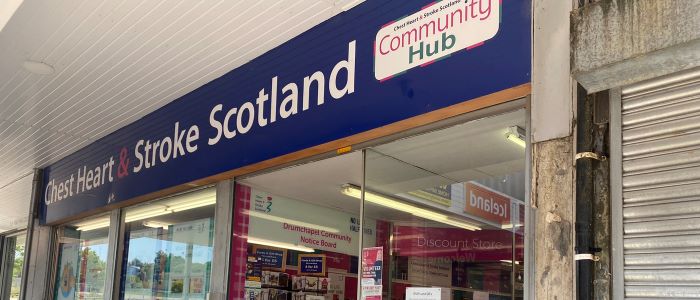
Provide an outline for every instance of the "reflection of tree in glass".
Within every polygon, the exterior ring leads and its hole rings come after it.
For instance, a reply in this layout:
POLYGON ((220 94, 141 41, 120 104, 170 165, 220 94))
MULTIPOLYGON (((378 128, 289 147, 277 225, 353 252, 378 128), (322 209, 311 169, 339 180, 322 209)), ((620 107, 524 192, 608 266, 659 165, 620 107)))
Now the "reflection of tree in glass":
POLYGON ((106 262, 100 258, 95 250, 93 250, 89 247, 85 247, 82 252, 83 265, 85 268, 84 272, 80 272, 79 276, 85 278, 80 278, 80 282, 85 284, 84 291, 100 293, 104 291, 104 284, 106 276, 105 272, 106 268, 106 262))
POLYGON ((18 243, 15 246, 15 252, 13 270, 13 277, 17 278, 21 277, 22 270, 23 268, 24 248, 24 244, 18 243))
POLYGON ((145 288, 147 289, 151 287, 151 279, 153 275, 153 263, 145 263, 138 259, 139 258, 135 258, 128 262, 126 271, 127 277, 127 283, 129 288, 145 288))
POLYGON ((166 268, 168 265, 169 257, 167 253, 161 250, 158 250, 154 259, 153 284, 154 291, 160 291, 153 295, 158 297, 163 296, 159 293, 166 291, 167 283, 166 272, 169 272, 166 268))
POLYGON ((15 243, 15 249, 12 278, 13 278, 11 287, 10 298, 15 299, 19 298, 19 284, 17 284, 21 281, 24 259, 24 243, 15 243))

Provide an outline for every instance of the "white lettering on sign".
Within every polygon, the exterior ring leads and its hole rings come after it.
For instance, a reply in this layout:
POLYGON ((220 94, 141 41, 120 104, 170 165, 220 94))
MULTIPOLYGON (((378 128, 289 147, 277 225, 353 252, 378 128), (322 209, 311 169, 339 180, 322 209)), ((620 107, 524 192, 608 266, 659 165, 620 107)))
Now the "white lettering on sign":
POLYGON ((44 201, 47 206, 77 194, 97 188, 108 182, 114 182, 113 170, 115 162, 114 157, 110 157, 109 160, 102 164, 90 169, 86 166, 83 166, 74 173, 62 180, 58 181, 54 179, 49 180, 44 191, 44 201))
MULTIPOLYGON (((280 90, 277 76, 272 77, 269 92, 264 88, 259 91, 255 101, 246 101, 236 107, 225 107, 224 103, 215 105, 209 112, 209 124, 214 130, 215 134, 207 138, 207 146, 214 146, 223 140, 229 140, 252 131, 256 127, 265 127, 281 119, 289 118, 299 113, 331 102, 326 100, 326 90, 332 99, 338 100, 355 92, 355 64, 356 40, 348 42, 347 56, 342 57, 328 74, 318 71, 295 82, 286 83, 280 90)), ((126 178, 131 174, 145 171, 195 152, 199 149, 200 129, 198 125, 186 125, 175 121, 171 134, 153 139, 140 139, 132 146, 120 144, 118 160, 113 156, 109 157, 107 162, 93 166, 81 166, 76 172, 62 175, 60 179, 52 178, 47 183, 44 193, 44 203, 48 205, 61 201, 80 193, 98 188, 106 183, 126 178)), ((116 198, 112 192, 105 200, 109 203, 116 198)), ((340 239, 330 233, 326 238, 340 239)), ((326 246, 333 247, 334 243, 324 242, 326 246)))
POLYGON ((480 217, 498 224, 505 224, 510 222, 510 216, 509 209, 511 205, 511 199, 508 197, 486 187, 473 182, 465 183, 465 189, 468 193, 467 197, 468 197, 464 211, 472 215, 480 217))
POLYGON ((304 78, 300 95, 299 86, 293 82, 288 83, 281 88, 282 95, 278 95, 279 81, 277 75, 271 79, 270 95, 264 88, 260 90, 254 106, 252 101, 246 102, 238 107, 225 108, 223 104, 216 105, 211 111, 209 117, 209 124, 216 130, 216 134, 208 139, 208 145, 215 145, 223 138, 232 139, 241 134, 245 134, 252 130, 253 125, 263 127, 276 122, 278 116, 282 119, 290 118, 300 112, 310 109, 312 96, 315 97, 316 107, 326 103, 325 94, 326 85, 332 98, 339 99, 346 95, 354 93, 355 89, 355 41, 348 43, 348 51, 347 60, 341 60, 335 65, 326 82, 326 75, 319 70, 304 78), (338 76, 341 72, 345 72, 345 82, 338 83, 338 76), (282 99, 278 104, 278 96, 282 99))
POLYGON ((378 32, 375 38, 374 54, 375 58, 375 79, 382 81, 417 66, 425 66, 458 51, 475 47, 496 35, 499 29, 500 21, 500 0, 454 0, 435 2, 405 18, 384 25, 378 32))

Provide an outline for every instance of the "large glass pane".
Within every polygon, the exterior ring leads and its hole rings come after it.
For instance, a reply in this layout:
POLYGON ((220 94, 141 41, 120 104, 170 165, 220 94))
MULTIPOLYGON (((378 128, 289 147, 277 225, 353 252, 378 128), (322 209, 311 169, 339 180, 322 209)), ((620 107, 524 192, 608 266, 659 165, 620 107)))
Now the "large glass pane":
POLYGON ((125 224, 124 257, 122 269, 120 299, 206 299, 212 274, 211 267, 213 252, 214 221, 216 194, 215 188, 208 188, 131 207, 125 210, 125 224))
MULTIPOLYGON (((523 298, 523 233, 525 186, 525 145, 522 139, 525 116, 524 111, 516 111, 400 140, 366 150, 364 219, 375 224, 378 232, 374 239, 364 238, 361 267, 362 299, 487 299, 494 300, 523 298), (437 296, 423 297, 430 294, 437 296)), ((360 186, 346 185, 343 191, 347 196, 360 198, 360 186)))
POLYGON ((370 221, 365 222, 364 231, 360 226, 360 200, 350 199, 341 194, 341 186, 348 184, 360 184, 362 179, 361 163, 362 159, 361 152, 354 152, 323 160, 313 162, 239 180, 236 189, 235 215, 230 288, 231 299, 285 299, 307 300, 326 299, 333 300, 356 299, 358 284, 357 277, 361 230, 373 237, 376 229, 370 221))
POLYGON ((104 299, 106 277, 112 275, 106 274, 106 269, 108 257, 108 235, 110 220, 108 215, 102 215, 66 225, 60 227, 58 269, 56 275, 54 299, 104 299))
POLYGON ((0 267, 1 272, 0 273, 0 299, 5 300, 9 299, 14 300, 19 299, 23 268, 24 266, 24 250, 26 239, 26 233, 5 237, 5 241, 2 249, 0 249, 0 263, 2 264, 0 267))
POLYGON ((14 300, 19 299, 20 293, 20 287, 21 283, 24 264, 25 247, 26 239, 26 234, 22 234, 13 237, 14 249, 14 255, 12 265, 11 286, 9 299, 14 300))

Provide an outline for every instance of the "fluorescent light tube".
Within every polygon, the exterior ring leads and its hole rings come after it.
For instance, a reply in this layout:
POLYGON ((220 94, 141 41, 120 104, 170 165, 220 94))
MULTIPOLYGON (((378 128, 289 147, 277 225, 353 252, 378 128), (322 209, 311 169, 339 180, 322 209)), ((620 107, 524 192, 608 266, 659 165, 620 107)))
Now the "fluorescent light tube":
POLYGON ((523 148, 526 148, 525 133, 524 129, 521 128, 517 126, 510 126, 506 134, 506 139, 514 143, 523 148))
POLYGON ((340 231, 339 229, 310 223, 300 221, 276 216, 261 212, 248 210, 244 212, 250 216, 268 220, 281 223, 284 223, 320 230, 333 233, 339 233, 340 231))
POLYGON ((101 224, 107 222, 108 224, 109 220, 109 217, 103 216, 105 217, 100 217, 88 220, 81 222, 76 223, 74 226, 77 227, 84 227, 96 224, 101 224))
POLYGON ((314 249, 307 247, 293 244, 289 243, 279 242, 262 239, 248 236, 247 240, 249 244, 250 243, 268 246, 287 249, 310 253, 315 251, 314 249))
MULTIPOLYGON (((482 229, 480 227, 451 218, 446 215, 411 205, 397 201, 381 195, 365 191, 365 200, 378 205, 402 211, 422 218, 439 222, 445 224, 473 231, 482 229)), ((357 187, 346 183, 341 189, 341 193, 361 200, 361 190, 357 187)))
POLYGON ((145 211, 133 214, 129 214, 128 211, 125 218, 126 223, 137 221, 152 217, 161 216, 163 215, 172 213, 172 211, 162 208, 159 207, 157 210, 145 211))
POLYGON ((206 206, 211 205, 215 203, 215 199, 207 199, 206 201, 202 201, 172 206, 168 209, 174 212, 187 210, 206 206))
POLYGON ((160 228, 167 229, 171 224, 162 222, 154 221, 144 221, 143 224, 144 226, 152 228, 160 228))
POLYGON ((95 223, 88 225, 83 226, 81 227, 77 227, 77 229, 75 230, 82 231, 88 231, 97 229, 104 228, 109 226, 109 220, 99 223, 95 223))
POLYGON ((519 227, 521 227, 524 225, 520 224, 503 224, 502 226, 501 224, 501 229, 511 229, 519 227))

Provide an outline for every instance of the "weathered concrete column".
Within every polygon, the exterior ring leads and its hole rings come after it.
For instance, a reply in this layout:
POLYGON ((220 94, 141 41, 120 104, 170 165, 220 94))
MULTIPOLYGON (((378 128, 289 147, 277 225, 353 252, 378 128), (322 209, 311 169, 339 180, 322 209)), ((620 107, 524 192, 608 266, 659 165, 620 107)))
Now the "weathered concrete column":
POLYGON ((573 132, 576 85, 571 77, 570 60, 570 14, 577 0, 533 0, 533 57, 531 111, 531 137, 532 161, 530 199, 532 205, 531 218, 534 224, 528 224, 534 233, 528 245, 530 252, 528 292, 529 299, 575 299, 574 278, 574 197, 573 132))
POLYGON ((604 0, 575 10, 571 15, 571 51, 572 55, 571 66, 575 78, 590 93, 624 85, 700 66, 700 0, 658 0, 648 1, 626 0, 604 0))
POLYGON ((536 207, 534 215, 535 223, 534 253, 535 263, 535 277, 533 281, 535 289, 534 299, 542 300, 547 299, 575 299, 574 282, 574 258, 573 239, 574 209, 574 184, 573 147, 572 138, 568 137, 536 143, 532 145, 532 173, 531 204, 536 207))

